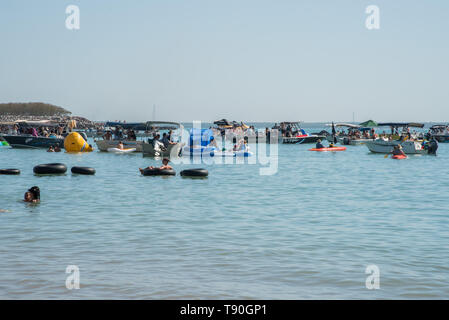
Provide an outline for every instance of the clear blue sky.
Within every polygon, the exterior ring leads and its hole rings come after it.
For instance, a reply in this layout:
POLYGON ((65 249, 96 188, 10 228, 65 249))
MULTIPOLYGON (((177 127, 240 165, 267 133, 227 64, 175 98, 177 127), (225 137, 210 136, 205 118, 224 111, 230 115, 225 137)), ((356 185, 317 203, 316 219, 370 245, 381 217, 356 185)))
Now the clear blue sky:
POLYGON ((39 1, 1 0, 0 5, 0 102, 42 101, 65 107, 74 113, 96 120, 125 119, 129 121, 150 120, 155 103, 157 119, 179 121, 228 119, 255 121, 301 120, 306 121, 351 121, 354 111, 356 121, 363 121, 371 118, 378 121, 449 121, 449 0, 416 1, 300 0, 202 0, 104 1, 94 0, 72 1, 39 1), (81 30, 71 32, 65 28, 65 7, 70 4, 79 5, 81 15, 81 30), (380 7, 380 30, 365 29, 365 7, 373 4, 380 7))

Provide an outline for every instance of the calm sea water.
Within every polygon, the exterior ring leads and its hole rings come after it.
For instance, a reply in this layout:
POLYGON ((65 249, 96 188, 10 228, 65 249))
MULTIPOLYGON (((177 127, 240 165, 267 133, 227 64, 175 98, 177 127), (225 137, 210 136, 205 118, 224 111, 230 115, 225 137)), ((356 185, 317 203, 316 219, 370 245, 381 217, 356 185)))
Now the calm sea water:
MULTIPOLYGON (((138 167, 158 164, 159 161, 136 154, 119 155, 99 152, 78 155, 31 150, 19 150, 0 147, 0 168, 21 168, 21 176, 0 176, 0 209, 8 211, 0 213, 0 299, 79 299, 83 298, 128 299, 279 299, 402 298, 449 299, 449 183, 448 178, 449 145, 440 145, 438 157, 416 156, 400 161, 369 153, 365 146, 349 147, 346 152, 328 153, 309 152, 310 145, 279 145, 278 171, 274 176, 259 175, 260 164, 199 165, 209 169, 210 176, 203 180, 184 179, 180 177, 144 177, 139 174, 138 167), (67 175, 40 177, 33 175, 33 165, 61 161, 69 167, 67 175), (80 290, 68 290, 65 285, 67 265, 77 265, 80 270, 80 290), (380 271, 380 290, 368 290, 365 285, 367 265, 377 265, 380 271), (35 185, 40 186, 42 202, 38 205, 25 205, 21 200, 26 189, 35 185), (96 167, 96 176, 71 176, 70 167, 75 165, 96 167)), ((177 172, 198 165, 174 165, 177 172)))

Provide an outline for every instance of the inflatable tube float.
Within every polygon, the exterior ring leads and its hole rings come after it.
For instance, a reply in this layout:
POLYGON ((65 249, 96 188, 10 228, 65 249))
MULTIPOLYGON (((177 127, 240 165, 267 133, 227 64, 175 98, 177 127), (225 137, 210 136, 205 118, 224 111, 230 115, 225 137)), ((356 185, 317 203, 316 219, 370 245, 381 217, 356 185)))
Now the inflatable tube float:
POLYGON ((201 168, 197 168, 199 169, 187 169, 180 172, 180 175, 184 177, 207 177, 208 175, 208 170, 201 168))
POLYGON ((65 164, 59 163, 53 163, 51 164, 44 164, 38 165, 33 168, 33 172, 36 174, 64 174, 67 170, 67 168, 65 164))
POLYGON ((76 166, 71 168, 71 172, 74 174, 90 175, 94 175, 96 172, 97 171, 93 168, 89 167, 78 167, 76 166))
POLYGON ((121 149, 117 148, 108 148, 107 150, 108 152, 119 153, 126 153, 135 152, 136 150, 136 148, 121 149))
POLYGON ((20 170, 18 169, 0 169, 0 174, 5 175, 18 175, 20 174, 20 170))
POLYGON ((155 168, 157 169, 147 169, 143 170, 142 175, 147 176, 172 176, 176 175, 176 171, 172 170, 162 170, 155 168))
POLYGON ((248 151, 239 151, 233 152, 229 151, 225 152, 211 152, 210 155, 212 157, 249 157, 253 155, 253 153, 248 151))
POLYGON ((79 133, 75 132, 70 132, 72 133, 68 134, 64 140, 64 147, 67 152, 89 152, 93 151, 93 150, 92 146, 87 143, 87 142, 79 133))
POLYGON ((310 151, 317 151, 321 152, 334 151, 345 151, 346 149, 346 147, 334 147, 330 148, 322 148, 318 149, 314 148, 308 150, 310 151))
POLYGON ((393 155, 392 158, 393 159, 401 160, 402 159, 407 159, 407 156, 405 155, 393 155))

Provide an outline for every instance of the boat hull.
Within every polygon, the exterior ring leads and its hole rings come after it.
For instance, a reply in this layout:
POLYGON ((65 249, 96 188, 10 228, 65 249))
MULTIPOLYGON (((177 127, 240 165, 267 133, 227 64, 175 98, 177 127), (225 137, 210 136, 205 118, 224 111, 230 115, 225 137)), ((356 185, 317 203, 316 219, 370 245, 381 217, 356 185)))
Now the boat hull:
POLYGON ((449 135, 435 135, 433 136, 438 142, 443 143, 449 143, 449 135))
POLYGON ((159 152, 159 151, 154 150, 153 145, 154 144, 144 142, 142 145, 143 154, 144 156, 153 157, 175 157, 179 156, 182 149, 183 143, 179 143, 173 144, 168 145, 167 150, 159 152))
POLYGON ((278 139, 280 139, 280 143, 287 144, 308 144, 315 143, 319 140, 325 140, 326 138, 325 136, 313 135, 309 135, 307 136, 287 137, 283 136, 278 139))
POLYGON ((47 149, 51 146, 57 146, 63 149, 64 147, 64 139, 56 138, 36 137, 29 135, 3 135, 3 139, 8 142, 9 145, 14 148, 42 149, 44 148, 47 149))
POLYGON ((346 137, 337 137, 338 144, 339 143, 343 145, 354 145, 352 146, 362 145, 366 143, 366 142, 373 141, 373 139, 353 139, 346 137))
POLYGON ((403 142, 395 140, 391 141, 377 140, 373 140, 371 141, 367 141, 365 144, 370 151, 374 153, 380 153, 387 154, 392 152, 395 146, 400 144, 405 154, 426 154, 427 150, 423 149, 421 143, 412 141, 407 141, 403 142))

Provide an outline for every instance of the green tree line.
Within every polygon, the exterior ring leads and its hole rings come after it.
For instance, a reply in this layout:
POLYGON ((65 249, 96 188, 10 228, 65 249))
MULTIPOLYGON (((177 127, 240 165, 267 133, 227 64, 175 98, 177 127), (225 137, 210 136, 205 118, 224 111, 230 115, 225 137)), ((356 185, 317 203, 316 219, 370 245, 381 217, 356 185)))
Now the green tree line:
POLYGON ((38 102, 30 102, 28 103, 0 103, 0 115, 13 115, 44 116, 62 116, 71 114, 71 112, 61 107, 49 104, 38 102))

